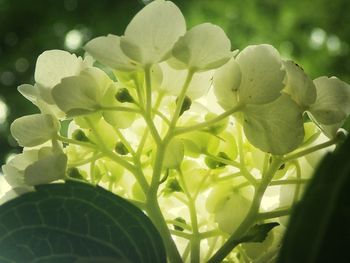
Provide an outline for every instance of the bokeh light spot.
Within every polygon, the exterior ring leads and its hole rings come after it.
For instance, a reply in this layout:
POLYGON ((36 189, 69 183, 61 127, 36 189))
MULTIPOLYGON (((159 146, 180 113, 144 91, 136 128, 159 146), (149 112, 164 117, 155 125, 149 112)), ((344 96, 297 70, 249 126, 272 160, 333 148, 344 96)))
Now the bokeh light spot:
POLYGON ((71 50, 75 50, 81 47, 83 39, 83 34, 78 30, 74 29, 74 30, 69 31, 66 35, 64 44, 67 49, 71 50))
POLYGON ((1 74, 0 79, 1 83, 6 86, 10 86, 14 84, 15 79, 15 75, 10 71, 6 71, 1 74))
POLYGON ((0 125, 4 123, 5 123, 9 113, 9 110, 7 105, 1 97, 0 98, 0 125))
POLYGON ((335 35, 330 35, 332 36, 328 37, 327 42, 326 44, 329 52, 333 54, 339 54, 341 51, 341 42, 339 38, 335 35))
POLYGON ((23 58, 18 58, 20 59, 17 59, 15 63, 15 67, 18 72, 26 72, 29 66, 29 63, 27 59, 23 58))
POLYGON ((323 29, 319 28, 314 28, 311 33, 310 35, 310 39, 309 44, 311 48, 316 49, 320 49, 325 42, 326 40, 327 35, 325 31, 323 29))

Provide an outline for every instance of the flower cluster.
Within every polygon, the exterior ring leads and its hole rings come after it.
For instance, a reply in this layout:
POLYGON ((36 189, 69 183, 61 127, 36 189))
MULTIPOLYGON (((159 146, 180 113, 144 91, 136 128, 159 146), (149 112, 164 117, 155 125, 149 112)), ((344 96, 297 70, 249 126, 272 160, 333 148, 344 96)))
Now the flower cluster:
MULTIPOLYGON (((282 59, 276 48, 266 44, 248 46, 240 51, 231 51, 230 41, 221 27, 208 23, 200 24, 187 30, 184 17, 176 5, 169 1, 158 0, 150 3, 137 14, 128 25, 123 36, 110 35, 95 38, 85 45, 86 57, 82 58, 61 50, 46 51, 38 57, 35 72, 35 85, 24 84, 18 88, 19 92, 39 108, 40 113, 22 117, 12 123, 10 132, 24 150, 2 167, 7 182, 19 193, 33 190, 34 185, 65 180, 79 180, 101 185, 131 201, 145 211, 157 226, 164 240, 170 260, 186 260, 190 257, 193 263, 210 258, 239 227, 280 217, 283 225, 293 204, 300 198, 302 189, 320 158, 311 152, 333 145, 339 138, 339 130, 350 113, 350 86, 336 77, 322 77, 312 80, 301 67, 292 61, 282 59)), ((234 263, 238 256, 253 259, 259 258, 268 251, 275 254, 282 225, 263 244, 255 245, 242 245, 227 257, 234 263)))

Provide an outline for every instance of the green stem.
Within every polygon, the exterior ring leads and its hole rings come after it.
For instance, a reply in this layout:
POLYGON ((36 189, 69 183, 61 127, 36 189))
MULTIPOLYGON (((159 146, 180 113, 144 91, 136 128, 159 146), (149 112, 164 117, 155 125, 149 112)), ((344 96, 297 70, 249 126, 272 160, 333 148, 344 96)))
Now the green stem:
POLYGON ((181 109, 185 98, 186 93, 188 89, 190 83, 195 72, 194 71, 189 69, 187 73, 186 79, 181 91, 178 97, 178 99, 176 107, 174 114, 170 123, 169 131, 172 133, 173 133, 178 119, 180 114, 181 109))
POLYGON ((263 176, 261 183, 256 189, 252 203, 252 204, 245 219, 244 220, 233 234, 229 238, 219 250, 209 259, 208 263, 217 263, 221 262, 232 250, 237 244, 237 240, 240 240, 254 223, 255 223, 258 218, 258 215, 261 201, 264 194, 275 173, 279 168, 282 163, 281 158, 273 158, 272 162, 269 168, 263 176))
POLYGON ((339 140, 336 136, 335 138, 315 146, 302 150, 298 152, 286 155, 283 159, 283 162, 291 161, 292 160, 302 157, 306 155, 314 152, 319 150, 330 146, 337 143, 339 140))
POLYGON ((142 112, 138 109, 131 108, 120 106, 104 106, 99 109, 99 110, 106 111, 116 111, 127 112, 140 113, 142 112))
POLYGON ((237 105, 227 111, 212 119, 198 124, 186 127, 180 127, 175 130, 174 134, 177 135, 185 133, 202 129, 214 124, 228 117, 234 113, 239 111, 243 109, 245 105, 241 104, 237 104, 237 105))
POLYGON ((278 217, 290 215, 291 211, 291 208, 286 208, 288 209, 281 209, 273 211, 266 212, 260 213, 258 215, 258 220, 265 220, 273 218, 277 218, 278 217))
POLYGON ((295 160, 294 163, 296 169, 297 181, 295 188, 293 200, 293 206, 295 205, 298 200, 301 188, 301 182, 300 184, 301 176, 301 168, 298 160, 295 160))
POLYGON ((151 65, 149 65, 145 67, 145 73, 146 91, 146 113, 147 115, 151 115, 152 103, 152 98, 151 81, 151 65))
POLYGON ((172 235, 176 235, 176 236, 186 239, 191 240, 192 236, 191 234, 185 232, 169 229, 171 230, 169 230, 172 235))
POLYGON ((92 149, 96 149, 96 145, 91 143, 79 141, 72 139, 68 138, 58 135, 56 135, 57 140, 58 140, 65 143, 69 144, 73 144, 92 149))
POLYGON ((308 179, 285 179, 287 180, 282 180, 270 181, 272 182, 268 185, 270 186, 287 185, 289 184, 306 183, 310 180, 308 179))
POLYGON ((94 155, 86 159, 81 160, 76 162, 72 162, 68 163, 68 167, 70 168, 71 167, 78 167, 88 163, 96 160, 102 157, 104 155, 101 153, 97 153, 99 154, 94 154, 94 155))
POLYGON ((188 207, 190 215, 192 229, 191 246, 191 263, 199 263, 200 257, 200 241, 201 241, 199 232, 197 215, 195 203, 196 200, 192 197, 187 186, 182 172, 181 169, 178 169, 179 177, 182 186, 185 194, 187 196, 188 202, 188 207))
POLYGON ((158 230, 163 240, 164 244, 166 248, 167 255, 169 262, 176 263, 182 263, 181 255, 180 255, 178 251, 175 243, 171 236, 171 234, 165 220, 159 207, 157 197, 150 199, 150 196, 148 196, 147 201, 147 206, 146 211, 148 215, 158 230))

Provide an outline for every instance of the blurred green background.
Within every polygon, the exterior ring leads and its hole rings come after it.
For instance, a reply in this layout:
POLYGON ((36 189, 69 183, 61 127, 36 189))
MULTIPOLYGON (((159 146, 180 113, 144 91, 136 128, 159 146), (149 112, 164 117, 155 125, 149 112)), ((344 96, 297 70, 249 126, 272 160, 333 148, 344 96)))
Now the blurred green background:
MULTIPOLYGON (((9 134, 9 125, 16 118, 39 111, 30 102, 25 100, 17 91, 17 86, 24 83, 33 84, 33 78, 36 58, 44 51, 50 49, 64 49, 82 56, 83 52, 81 47, 91 38, 110 33, 121 35, 133 15, 146 4, 147 0, 27 0, 0 0, 0 166, 12 154, 22 151, 9 134)), ((183 12, 187 20, 188 27, 204 22, 209 22, 220 25, 226 32, 231 40, 233 49, 241 49, 250 44, 268 43, 273 45, 279 50, 283 57, 296 60, 313 79, 321 75, 336 76, 349 83, 350 79, 350 0, 288 0, 284 1, 276 0, 173 0, 183 12)))

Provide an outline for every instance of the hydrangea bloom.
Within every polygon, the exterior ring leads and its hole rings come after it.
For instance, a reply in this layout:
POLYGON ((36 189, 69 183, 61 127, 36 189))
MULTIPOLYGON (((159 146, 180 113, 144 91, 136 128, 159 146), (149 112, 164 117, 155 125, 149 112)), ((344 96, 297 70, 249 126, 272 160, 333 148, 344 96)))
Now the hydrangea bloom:
MULTIPOLYGON (((283 60, 275 48, 267 44, 249 46, 238 52, 232 52, 229 39, 221 28, 207 22, 186 30, 185 21, 178 7, 173 2, 158 0, 147 5, 132 19, 123 36, 108 35, 94 38, 84 46, 87 54, 84 59, 64 51, 55 50, 47 51, 39 56, 35 71, 35 85, 21 85, 18 90, 38 107, 41 113, 19 118, 11 126, 12 135, 25 150, 2 167, 7 182, 15 189, 33 190, 34 185, 70 179, 81 180, 100 185, 133 202, 146 212, 160 230, 170 262, 189 261, 204 262, 217 253, 230 235, 234 237, 256 223, 273 219, 282 223, 294 204, 301 196, 303 187, 308 180, 315 164, 309 154, 321 147, 326 148, 338 142, 339 129, 350 113, 350 86, 335 77, 321 77, 313 80, 293 61, 283 60), (109 75, 92 63, 90 56, 107 67, 113 76, 109 75), (62 121, 69 122, 68 133, 59 127, 62 121)), ((276 254, 283 226, 272 231, 266 241, 257 245, 244 245, 227 255, 227 261, 236 262, 241 255, 256 261, 265 253, 276 254)))

